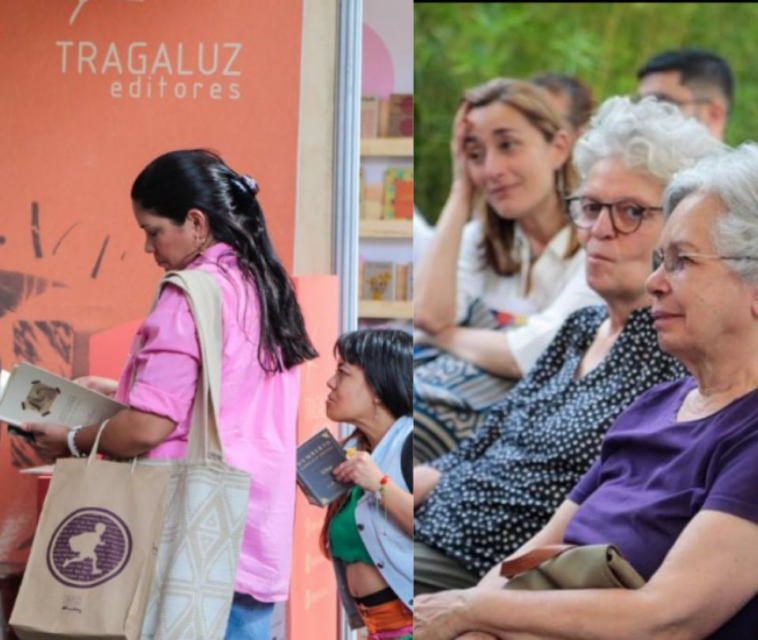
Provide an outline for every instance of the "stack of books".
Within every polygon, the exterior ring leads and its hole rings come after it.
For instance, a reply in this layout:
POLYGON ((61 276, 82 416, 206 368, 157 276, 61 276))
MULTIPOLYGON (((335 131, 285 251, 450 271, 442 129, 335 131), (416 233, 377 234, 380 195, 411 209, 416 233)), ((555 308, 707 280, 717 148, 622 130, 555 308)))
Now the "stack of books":
POLYGON ((413 191, 414 185, 413 168, 403 167, 390 167, 385 171, 383 184, 366 184, 361 170, 360 191, 361 195, 360 206, 360 217, 367 220, 388 219, 404 219, 411 220, 413 215, 413 191))
POLYGON ((379 262, 368 261, 360 263, 359 276, 361 291, 361 299, 372 301, 403 301, 412 300, 412 264, 398 264, 391 262, 379 262))
POLYGON ((361 138, 391 137, 413 137, 413 94, 391 94, 388 100, 382 100, 377 96, 371 95, 362 97, 361 112, 361 138))

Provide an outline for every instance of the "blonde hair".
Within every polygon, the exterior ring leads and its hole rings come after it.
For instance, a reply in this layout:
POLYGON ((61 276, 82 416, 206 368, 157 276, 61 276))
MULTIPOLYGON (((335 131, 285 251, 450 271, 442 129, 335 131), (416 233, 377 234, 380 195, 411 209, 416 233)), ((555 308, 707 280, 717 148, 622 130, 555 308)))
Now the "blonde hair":
MULTIPOLYGON (((464 95, 464 100, 474 109, 496 103, 504 104, 515 109, 525 117, 533 127, 540 131, 547 142, 551 143, 562 128, 561 119, 545 98, 542 89, 528 82, 505 78, 496 78, 484 84, 468 89, 464 95)), ((484 238, 480 246, 483 253, 484 266, 488 266, 500 275, 508 276, 517 273, 520 268, 519 260, 513 256, 513 248, 515 237, 515 221, 501 218, 487 203, 484 220, 484 238)), ((570 154, 562 166, 556 173, 555 188, 562 207, 564 206, 563 199, 578 186, 578 177, 570 154)), ((575 230, 572 226, 571 237, 565 258, 573 256, 580 247, 575 230)))

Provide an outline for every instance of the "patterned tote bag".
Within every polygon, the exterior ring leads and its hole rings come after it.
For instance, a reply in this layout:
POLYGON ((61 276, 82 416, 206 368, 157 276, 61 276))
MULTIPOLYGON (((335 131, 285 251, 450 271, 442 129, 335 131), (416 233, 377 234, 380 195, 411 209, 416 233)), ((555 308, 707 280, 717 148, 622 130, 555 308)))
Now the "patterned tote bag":
POLYGON ((165 521, 141 636, 142 640, 223 640, 233 599, 236 570, 246 519, 250 486, 250 475, 226 464, 218 429, 222 344, 221 295, 214 277, 200 269, 168 273, 160 284, 171 283, 182 289, 187 297, 196 323, 202 359, 189 436, 186 458, 178 460, 140 460, 140 465, 167 466, 171 469, 165 521))

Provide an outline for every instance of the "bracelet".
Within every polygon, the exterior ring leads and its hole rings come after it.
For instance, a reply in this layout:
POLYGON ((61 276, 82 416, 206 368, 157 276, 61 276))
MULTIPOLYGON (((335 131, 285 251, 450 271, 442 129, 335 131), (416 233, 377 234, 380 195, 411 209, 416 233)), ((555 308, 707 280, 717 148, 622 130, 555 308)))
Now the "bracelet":
POLYGON ((383 495, 386 489, 386 485, 387 485, 389 481, 389 475, 384 475, 380 481, 380 486, 376 494, 376 498, 378 502, 382 502, 383 495))
POLYGON ((67 435, 67 442, 69 450, 72 456, 76 458, 82 458, 86 455, 80 451, 77 447, 75 441, 75 437, 78 432, 83 428, 83 425, 79 425, 71 428, 67 435))

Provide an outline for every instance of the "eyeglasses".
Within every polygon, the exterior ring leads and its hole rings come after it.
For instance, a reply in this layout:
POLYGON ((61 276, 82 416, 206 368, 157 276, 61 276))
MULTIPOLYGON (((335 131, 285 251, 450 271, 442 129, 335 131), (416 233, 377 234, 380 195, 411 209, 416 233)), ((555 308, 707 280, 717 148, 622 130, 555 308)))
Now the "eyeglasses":
POLYGON ((713 101, 709 98, 696 98, 689 100, 681 100, 665 94, 655 93, 650 93, 648 94, 635 96, 637 102, 645 98, 651 97, 663 102, 675 105, 680 108, 692 104, 708 104, 713 101))
POLYGON ((684 270, 688 262, 694 262, 691 258, 696 258, 704 260, 758 260, 758 258, 750 256, 725 256, 713 254, 691 253, 681 253, 674 251, 667 253, 660 249, 654 251, 652 257, 652 267, 653 271, 658 270, 662 265, 667 273, 671 274, 680 272, 684 270))
POLYGON ((661 212, 663 207, 654 207, 646 206, 627 200, 623 200, 611 203, 605 203, 583 196, 577 196, 565 199, 569 215, 574 225, 582 229, 588 229, 593 227, 604 209, 608 209, 612 227, 619 234, 625 235, 635 232, 646 218, 651 216, 648 212, 661 212))

